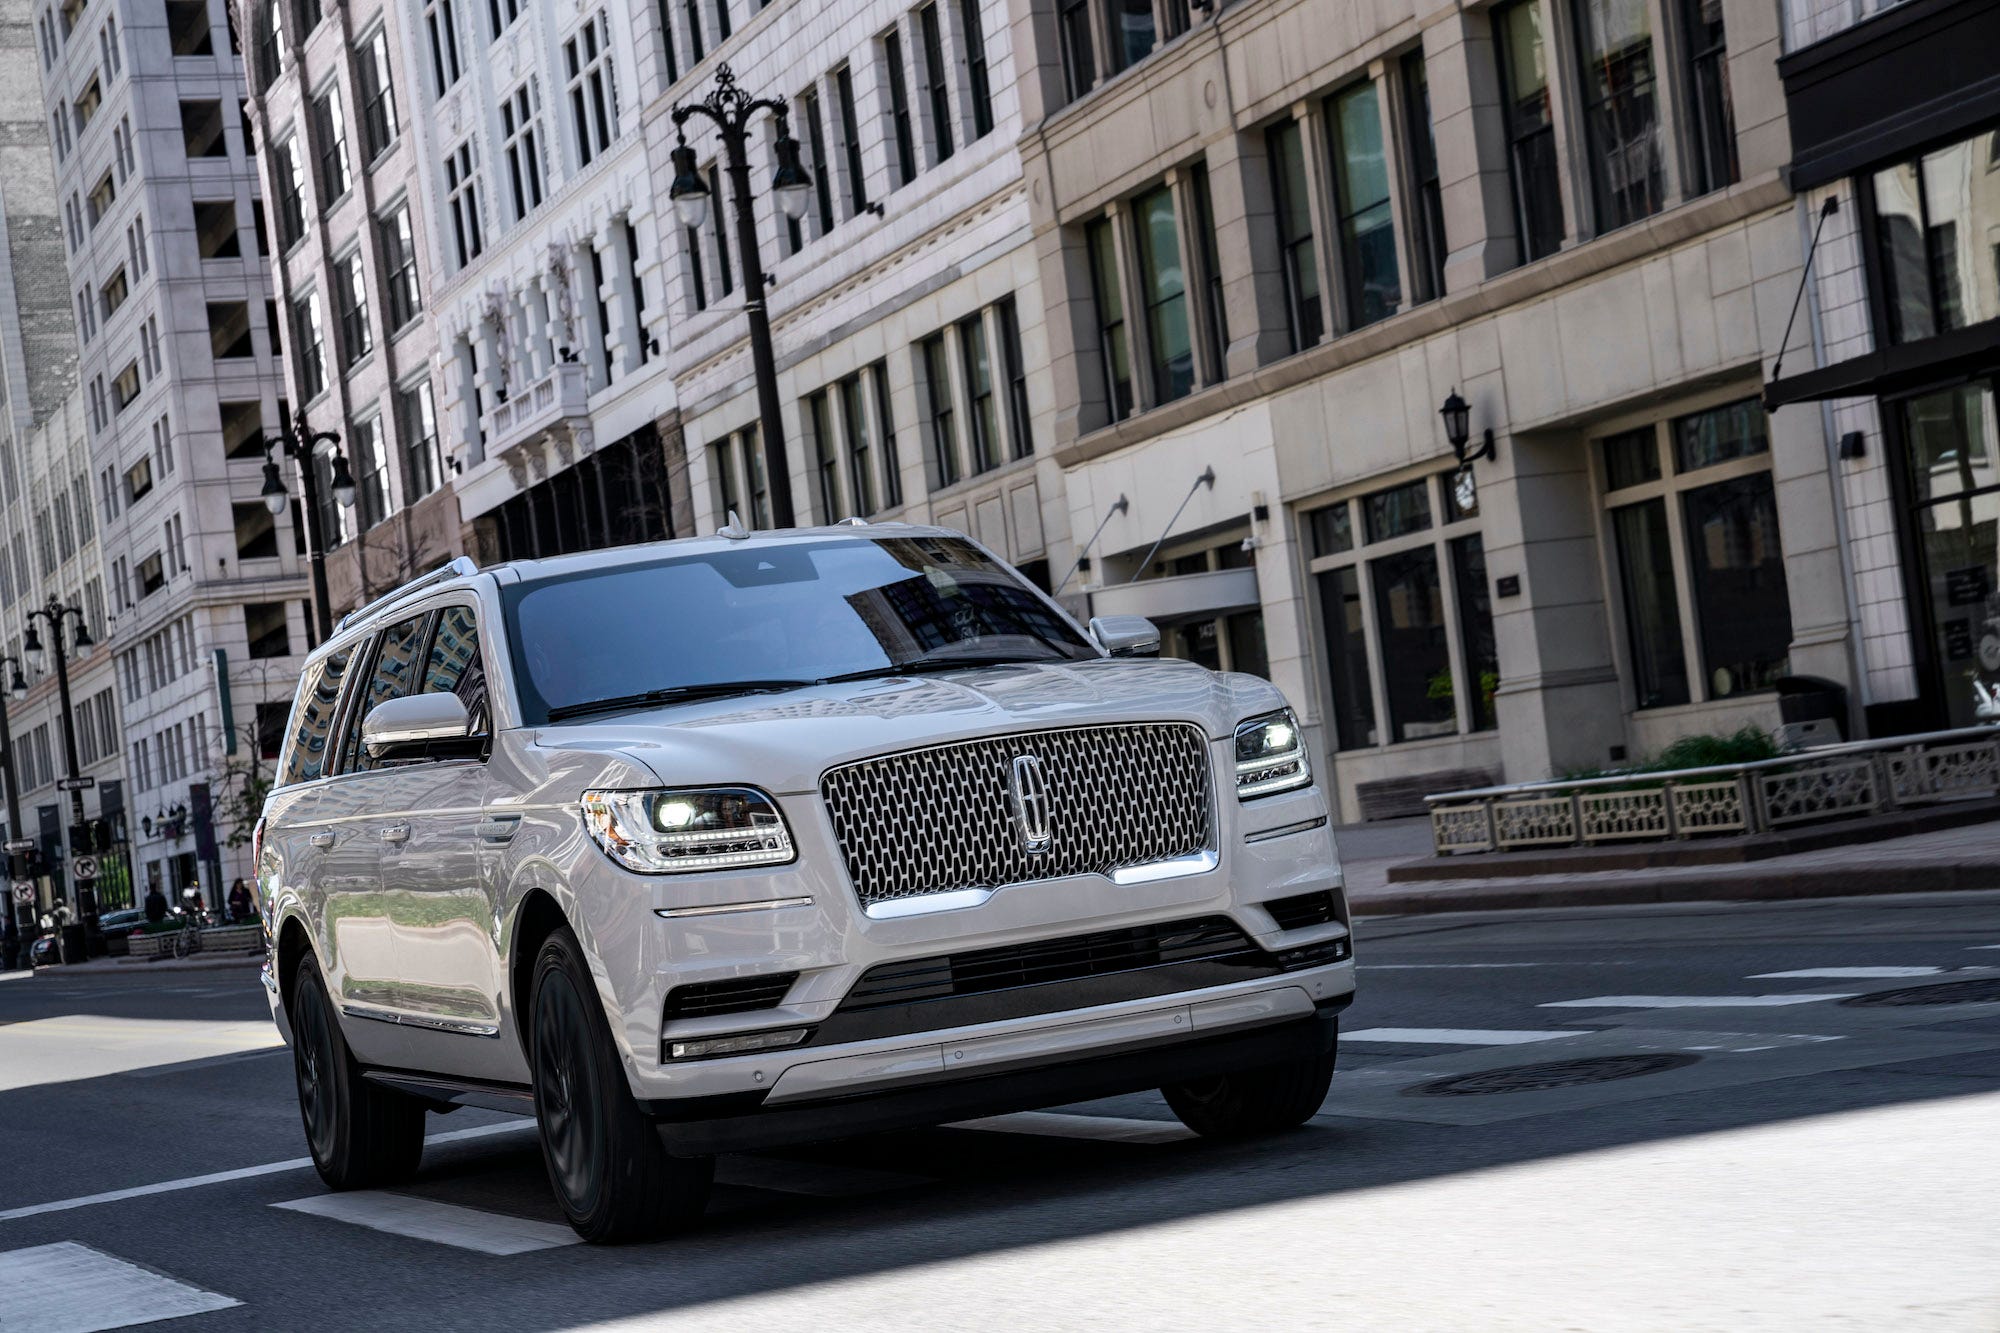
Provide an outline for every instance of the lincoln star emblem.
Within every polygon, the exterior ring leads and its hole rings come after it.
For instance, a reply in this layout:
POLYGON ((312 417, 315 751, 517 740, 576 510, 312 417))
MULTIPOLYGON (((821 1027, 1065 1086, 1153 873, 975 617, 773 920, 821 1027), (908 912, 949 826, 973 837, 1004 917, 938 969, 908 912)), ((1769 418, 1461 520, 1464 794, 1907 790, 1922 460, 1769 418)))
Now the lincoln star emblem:
POLYGON ((1016 823, 1023 850, 1031 854, 1047 852, 1051 844, 1050 799, 1043 761, 1038 755, 1026 754, 1013 759, 1010 787, 1016 823))

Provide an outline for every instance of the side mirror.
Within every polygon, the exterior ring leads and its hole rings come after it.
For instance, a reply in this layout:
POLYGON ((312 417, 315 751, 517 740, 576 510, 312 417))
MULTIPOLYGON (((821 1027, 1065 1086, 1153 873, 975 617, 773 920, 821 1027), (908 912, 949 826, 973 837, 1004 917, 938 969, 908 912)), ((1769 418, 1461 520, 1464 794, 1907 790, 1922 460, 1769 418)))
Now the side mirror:
POLYGON ((470 717, 462 700, 450 692, 432 692, 387 700, 369 711, 362 723, 362 742, 371 758, 386 759, 433 757, 471 752, 470 717))
POLYGON ((1090 633, 1102 649, 1111 657, 1155 657, 1159 655, 1161 641, 1159 629, 1146 617, 1134 615, 1113 615, 1093 618, 1089 624, 1090 633))

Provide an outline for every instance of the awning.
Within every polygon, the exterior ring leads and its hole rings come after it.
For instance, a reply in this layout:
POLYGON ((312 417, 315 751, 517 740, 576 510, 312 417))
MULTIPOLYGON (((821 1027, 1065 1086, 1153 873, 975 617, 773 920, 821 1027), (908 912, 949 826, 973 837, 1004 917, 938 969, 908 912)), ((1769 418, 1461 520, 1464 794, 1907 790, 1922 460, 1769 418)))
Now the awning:
POLYGON ((1832 399, 1888 396, 1979 373, 2000 370, 2000 320, 1994 320, 1920 341, 1887 347, 1831 365, 1766 383, 1764 398, 1767 411, 1787 404, 1832 399))
POLYGON ((1151 579, 1090 590, 1091 615, 1141 615, 1163 625, 1209 618, 1238 611, 1258 609, 1261 605, 1257 575, 1253 567, 1246 567, 1151 579))

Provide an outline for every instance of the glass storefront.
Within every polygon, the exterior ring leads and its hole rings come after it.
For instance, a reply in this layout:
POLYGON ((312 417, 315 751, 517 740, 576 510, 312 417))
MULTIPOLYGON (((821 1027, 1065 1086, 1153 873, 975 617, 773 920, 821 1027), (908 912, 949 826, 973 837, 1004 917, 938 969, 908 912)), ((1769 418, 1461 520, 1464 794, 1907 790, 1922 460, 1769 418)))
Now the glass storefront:
POLYGON ((1928 606, 1932 654, 1942 681, 1944 722, 1953 727, 2000 720, 2000 464, 2000 433, 1993 381, 1962 385, 1905 400, 1897 405, 1913 511, 1911 528, 1921 565, 1918 575, 1928 606))

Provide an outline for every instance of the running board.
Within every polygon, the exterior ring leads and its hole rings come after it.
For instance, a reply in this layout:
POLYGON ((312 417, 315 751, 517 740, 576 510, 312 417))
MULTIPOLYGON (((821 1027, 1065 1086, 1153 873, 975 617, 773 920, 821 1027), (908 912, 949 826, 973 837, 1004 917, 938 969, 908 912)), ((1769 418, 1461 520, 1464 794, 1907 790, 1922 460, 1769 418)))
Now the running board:
POLYGON ((511 1114, 533 1116, 535 1112, 532 1090, 526 1086, 458 1079, 387 1069, 364 1069, 361 1074, 370 1082, 445 1107, 469 1106, 511 1114))

